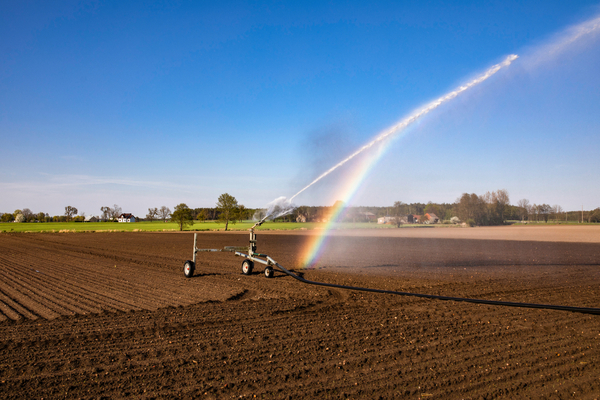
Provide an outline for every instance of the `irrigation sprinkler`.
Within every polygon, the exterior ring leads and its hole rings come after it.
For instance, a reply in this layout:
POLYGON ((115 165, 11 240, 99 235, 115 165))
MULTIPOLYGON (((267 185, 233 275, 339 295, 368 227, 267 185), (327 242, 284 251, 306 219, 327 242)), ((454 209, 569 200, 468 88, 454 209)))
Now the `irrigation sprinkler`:
POLYGON ((256 227, 262 225, 266 218, 256 223, 249 229, 250 233, 250 238, 248 247, 232 246, 226 246, 222 249, 201 249, 197 248, 197 233, 194 234, 194 239, 193 260, 187 260, 184 264, 184 274, 187 278, 191 278, 194 274, 196 262, 198 252, 233 252, 235 256, 239 256, 245 258, 242 262, 242 274, 251 276, 255 262, 265 265, 264 276, 271 279, 274 275, 274 266, 283 273, 305 284, 329 287, 348 290, 416 297, 437 300, 441 300, 499 306, 555 310, 600 315, 600 308, 579 307, 556 305, 528 303, 502 301, 445 296, 395 291, 389 290, 342 285, 308 280, 290 271, 278 263, 268 255, 257 252, 257 241, 255 231, 256 227), (247 250, 247 254, 243 252, 247 250))
POLYGON ((250 233, 249 245, 247 247, 241 246, 226 246, 222 249, 199 249, 197 246, 197 233, 194 234, 193 260, 187 260, 184 264, 184 275, 188 278, 192 277, 195 271, 197 256, 197 252, 233 252, 235 256, 239 256, 245 258, 242 262, 242 273, 246 275, 252 274, 255 262, 265 265, 264 274, 266 278, 272 278, 274 274, 273 266, 278 265, 276 261, 266 254, 257 252, 257 244, 255 228, 263 224, 266 219, 266 217, 256 223, 249 229, 250 233), (245 250, 247 254, 243 252, 245 250))

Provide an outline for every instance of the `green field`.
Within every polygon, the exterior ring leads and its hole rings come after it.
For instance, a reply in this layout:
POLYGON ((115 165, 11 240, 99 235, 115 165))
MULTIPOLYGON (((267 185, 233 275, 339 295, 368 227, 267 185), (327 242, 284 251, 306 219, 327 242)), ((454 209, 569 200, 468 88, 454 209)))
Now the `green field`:
MULTIPOLYGON (((133 223, 99 222, 60 222, 38 223, 0 223, 0 232, 140 232, 179 231, 178 225, 174 222, 153 221, 153 222, 144 221, 133 223)), ((304 223, 267 221, 256 231, 275 230, 302 230, 323 229, 327 227, 327 223, 308 222, 304 223)), ((394 229, 395 225, 371 223, 334 223, 332 229, 394 229)), ((196 220, 192 226, 187 226, 183 231, 224 231, 225 224, 214 221, 201 222, 196 220)), ((256 221, 242 221, 235 224, 229 224, 228 231, 247 231, 256 221)), ((454 226, 442 224, 430 225, 411 224, 402 226, 402 228, 450 228, 454 226)), ((561 225, 568 223, 542 222, 524 224, 516 223, 516 225, 522 226, 561 225)), ((575 222, 569 225, 582 225, 575 222)), ((516 222, 511 220, 511 224, 516 222)))
MULTIPOLYGON (((138 232, 179 231, 177 223, 157 221, 149 222, 145 221, 133 223, 97 222, 59 222, 37 223, 0 223, 0 232, 138 232)), ((327 223, 305 223, 283 222, 272 222, 268 221, 256 230, 291 230, 322 229, 326 227, 327 223)), ((226 224, 212 221, 203 222, 195 221, 194 225, 185 227, 184 231, 224 231, 226 224)), ((335 223, 334 229, 387 228, 394 228, 390 225, 379 225, 375 223, 335 223)), ((255 221, 242 221, 235 224, 230 223, 228 229, 234 231, 246 231, 253 225, 255 221)))

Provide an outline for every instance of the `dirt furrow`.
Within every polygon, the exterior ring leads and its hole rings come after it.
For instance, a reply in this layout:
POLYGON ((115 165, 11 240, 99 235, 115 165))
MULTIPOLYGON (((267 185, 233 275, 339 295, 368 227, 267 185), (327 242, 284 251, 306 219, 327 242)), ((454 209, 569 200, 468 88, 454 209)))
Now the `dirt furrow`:
POLYGON ((13 292, 9 288, 3 287, 3 284, 0 288, 0 300, 13 310, 18 314, 18 318, 22 316, 29 319, 36 319, 41 316, 34 310, 28 308, 27 305, 32 303, 29 301, 25 300, 26 304, 25 305, 20 303, 18 299, 23 297, 16 298, 11 295, 13 292))
MULTIPOLYGON (((81 289, 94 293, 95 290, 100 289, 104 299, 101 304, 108 299, 113 302, 125 305, 125 309, 121 306, 121 310, 134 309, 139 309, 140 307, 135 305, 135 303, 127 300, 140 298, 138 294, 143 285, 132 285, 130 282, 124 281, 123 277, 106 274, 90 268, 84 268, 78 267, 71 261, 67 262, 66 259, 61 266, 51 265, 53 270, 47 270, 46 275, 57 272, 64 278, 66 282, 77 282, 81 285, 81 289), (74 269, 77 273, 73 274, 74 269)), ((148 300, 156 297, 147 291, 142 291, 148 300)), ((157 308, 165 303, 158 302, 157 308)))
POLYGON ((15 280, 0 274, 0 285, 5 296, 14 302, 18 304, 27 311, 28 319, 32 313, 35 317, 50 318, 55 318, 61 314, 55 311, 51 304, 49 307, 45 298, 29 288, 28 286, 15 280))
POLYGON ((45 306, 62 315, 67 315, 76 313, 81 314, 92 312, 93 308, 89 308, 85 306, 84 301, 78 301, 68 296, 61 295, 61 290, 47 280, 39 279, 36 272, 28 271, 25 272, 13 267, 10 271, 5 270, 0 273, 6 279, 18 282, 27 282, 27 289, 32 291, 41 298, 45 299, 44 304, 45 306))
MULTIPOLYGON (((80 287, 68 278, 71 278, 68 274, 56 276, 40 273, 41 276, 31 275, 32 280, 45 287, 50 291, 59 295, 69 303, 78 305, 87 312, 100 312, 101 308, 97 307, 98 302, 103 296, 94 293, 89 288, 80 287)), ((117 307, 110 307, 105 304, 102 308, 108 311, 116 311, 117 307)), ((13 265, 12 273, 17 274, 17 269, 13 265)), ((21 274, 25 274, 28 271, 21 271, 21 274)))

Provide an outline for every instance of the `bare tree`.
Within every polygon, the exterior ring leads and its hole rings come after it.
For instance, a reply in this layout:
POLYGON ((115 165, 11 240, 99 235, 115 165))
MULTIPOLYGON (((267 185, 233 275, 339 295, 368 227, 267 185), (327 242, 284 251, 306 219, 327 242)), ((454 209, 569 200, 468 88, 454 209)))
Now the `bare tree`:
POLYGON ((495 192, 493 196, 496 206, 496 211, 502 224, 505 222, 505 214, 508 207, 510 203, 508 191, 505 189, 500 189, 495 192))
POLYGON ((167 206, 163 206, 159 209, 158 214, 159 218, 162 219, 166 224, 166 220, 170 218, 171 212, 170 208, 166 207, 167 206))
POLYGON ((562 214, 564 211, 560 205, 554 205, 555 219, 555 220, 559 220, 560 219, 562 214))
POLYGON ((70 206, 66 206, 65 209, 65 215, 67 219, 67 221, 70 221, 73 217, 73 216, 77 214, 78 211, 77 208, 70 206))
POLYGON ((116 204, 114 204, 113 208, 110 209, 110 213, 111 219, 116 220, 122 213, 122 209, 116 204))
POLYGON ((519 209, 521 219, 522 223, 526 217, 528 216, 529 206, 529 200, 527 199, 522 199, 517 202, 517 206, 519 209))
POLYGON ((534 220, 537 221, 537 206, 534 202, 534 204, 530 204, 528 207, 528 220, 530 221, 534 220))
POLYGON ((34 215, 33 216, 33 212, 28 208, 24 208, 21 212, 24 218, 25 222, 28 222, 32 220, 34 215))
POLYGON ((110 218, 111 212, 111 208, 107 206, 103 206, 105 207, 101 207, 102 216, 102 220, 105 221, 106 221, 110 218))
POLYGON ((146 219, 148 219, 151 223, 157 217, 158 213, 158 208, 154 207, 156 208, 148 208, 148 214, 146 215, 146 219))

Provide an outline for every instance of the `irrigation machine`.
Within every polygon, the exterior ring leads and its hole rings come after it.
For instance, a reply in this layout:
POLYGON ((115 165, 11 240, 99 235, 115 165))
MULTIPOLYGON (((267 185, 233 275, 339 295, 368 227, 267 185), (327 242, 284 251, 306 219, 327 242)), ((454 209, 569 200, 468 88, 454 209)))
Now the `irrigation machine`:
POLYGON ((250 232, 249 247, 231 246, 226 246, 222 249, 199 249, 197 246, 197 234, 194 234, 194 247, 192 260, 187 260, 184 264, 184 275, 188 278, 193 276, 195 269, 198 252, 233 252, 235 256, 239 256, 245 258, 242 262, 242 273, 246 275, 252 274, 255 262, 265 265, 264 274, 265 278, 272 278, 274 275, 274 266, 282 268, 279 264, 268 255, 257 252, 257 244, 255 228, 261 225, 265 221, 264 219, 254 224, 249 230, 250 232), (247 254, 243 252, 247 250, 247 254))

